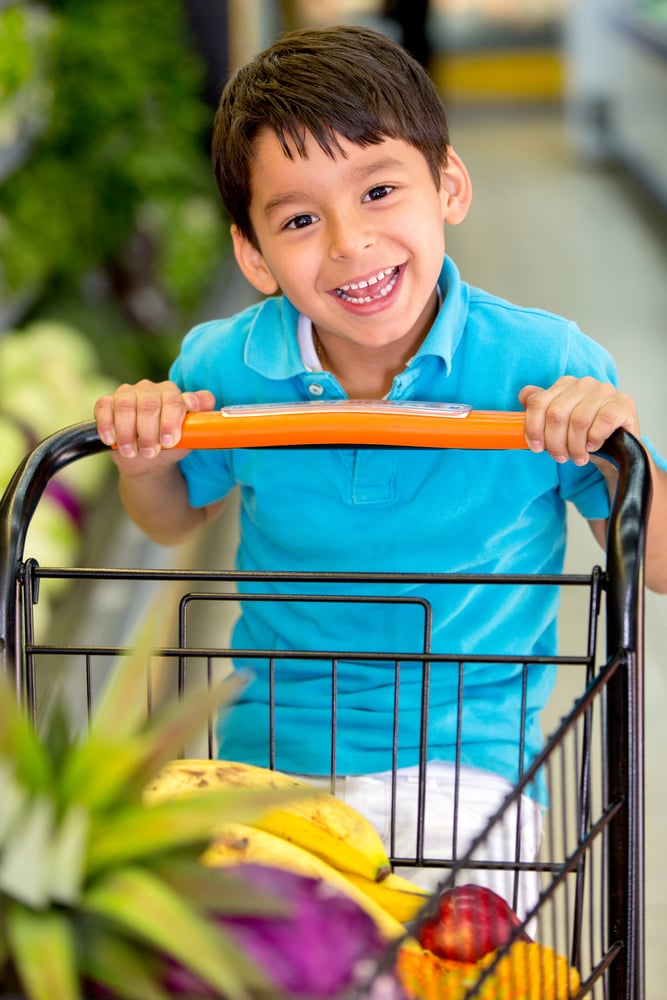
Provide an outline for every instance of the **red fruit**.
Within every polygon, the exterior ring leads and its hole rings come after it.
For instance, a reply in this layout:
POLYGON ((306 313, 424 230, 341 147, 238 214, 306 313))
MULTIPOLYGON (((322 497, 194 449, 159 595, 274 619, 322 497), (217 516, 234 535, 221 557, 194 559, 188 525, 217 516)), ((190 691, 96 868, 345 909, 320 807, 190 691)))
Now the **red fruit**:
POLYGON ((437 915, 423 922, 417 935, 421 946, 442 958, 460 962, 476 962, 489 952, 507 944, 511 940, 531 941, 530 937, 523 931, 517 934, 520 920, 503 898, 487 888, 472 884, 469 884, 444 891, 440 897, 437 915))

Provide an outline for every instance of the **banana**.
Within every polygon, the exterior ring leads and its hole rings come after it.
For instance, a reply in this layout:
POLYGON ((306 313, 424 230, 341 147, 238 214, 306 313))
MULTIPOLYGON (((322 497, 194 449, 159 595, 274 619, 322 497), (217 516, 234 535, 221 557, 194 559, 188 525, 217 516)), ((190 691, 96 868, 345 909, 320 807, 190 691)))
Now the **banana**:
MULTIPOLYGON (((313 796, 304 797, 261 815, 252 825, 308 850, 341 871, 358 875, 373 881, 380 881, 390 873, 391 869, 380 835, 365 817, 342 800, 329 793, 313 789, 313 796)), ((281 772, 233 761, 188 759, 171 761, 146 788, 145 797, 151 802, 194 790, 213 786, 309 789, 308 784, 281 772)))
POLYGON ((238 823, 228 823, 217 831, 214 840, 202 856, 202 862, 209 866, 231 866, 243 863, 254 863, 284 869, 313 878, 318 878, 357 902, 359 906, 369 914, 387 942, 406 937, 406 929, 399 921, 339 871, 323 860, 301 847, 264 830, 238 823))
POLYGON ((345 873, 350 882, 367 895, 401 923, 408 924, 414 919, 430 897, 430 893, 395 873, 391 873, 380 882, 370 880, 352 873, 345 873))

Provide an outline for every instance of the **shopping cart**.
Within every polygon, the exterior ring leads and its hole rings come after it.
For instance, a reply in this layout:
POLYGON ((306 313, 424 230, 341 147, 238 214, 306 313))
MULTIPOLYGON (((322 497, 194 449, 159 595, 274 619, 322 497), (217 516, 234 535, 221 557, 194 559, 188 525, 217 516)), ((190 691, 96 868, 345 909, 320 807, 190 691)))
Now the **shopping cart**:
MULTIPOLYGON (((566 958, 582 977, 578 996, 633 1000, 644 997, 643 930, 643 557, 646 515, 650 499, 650 478, 643 448, 630 434, 617 430, 600 452, 618 468, 618 486, 610 521, 605 568, 595 567, 589 573, 552 576, 409 575, 408 582, 442 586, 465 585, 559 587, 563 598, 571 594, 583 616, 581 649, 556 657, 527 656, 522 664, 524 678, 535 665, 553 664, 574 681, 577 697, 569 701, 546 744, 478 835, 460 851, 455 836, 446 857, 429 851, 424 833, 426 733, 424 726, 417 792, 419 810, 414 850, 397 854, 392 832, 389 857, 395 866, 445 870, 440 888, 452 887, 477 871, 508 873, 516 885, 527 875, 539 881, 536 898, 522 920, 537 941, 566 958), (517 843, 511 856, 497 857, 486 848, 496 829, 543 782, 549 798, 540 852, 536 860, 523 860, 517 843), (601 620, 606 620, 606 641, 598 641, 601 620)), ((390 601, 387 585, 407 578, 382 574, 253 574, 224 570, 47 567, 24 555, 30 521, 50 481, 67 465, 103 450, 93 423, 84 423, 55 433, 26 456, 1 501, 0 650, 2 669, 14 675, 17 689, 37 722, 54 675, 65 673, 89 712, 106 669, 127 647, 100 639, 49 644, 35 636, 35 611, 41 587, 53 580, 66 581, 75 605, 85 607, 92 588, 120 586, 126 607, 131 607, 144 587, 177 586, 181 595, 175 635, 156 653, 173 661, 178 691, 193 683, 207 683, 234 661, 265 656, 274 690, 279 686, 281 657, 317 659, 331 675, 331 789, 336 792, 336 680, 339 661, 350 658, 350 650, 233 650, 218 640, 202 646, 197 617, 204 608, 228 609, 242 600, 266 600, 263 584, 275 580, 291 601, 315 601, 325 614, 331 602, 331 585, 350 587, 337 601, 390 601)), ((188 416, 183 446, 200 447, 278 447, 287 446, 524 448, 521 415, 471 412, 464 407, 418 410, 386 406, 306 404, 299 407, 251 408, 188 416)), ((455 670, 462 680, 469 655, 431 653, 428 614, 420 652, 363 653, 364 659, 395 663, 396 680, 406 664, 416 664, 422 672, 423 720, 428 718, 429 679, 435 670, 455 670)), ((210 726, 194 755, 215 754, 214 735, 210 726)), ((490 655, 477 658, 501 666, 508 657, 490 655)), ((273 716, 269 729, 269 764, 273 766, 273 716)), ((396 784, 392 781, 391 819, 396 820, 396 784)), ((455 831, 457 827, 458 784, 453 799, 455 831)), ((458 746, 454 770, 459 781, 461 754, 458 746)), ((101 617, 95 630, 104 633, 101 617)))

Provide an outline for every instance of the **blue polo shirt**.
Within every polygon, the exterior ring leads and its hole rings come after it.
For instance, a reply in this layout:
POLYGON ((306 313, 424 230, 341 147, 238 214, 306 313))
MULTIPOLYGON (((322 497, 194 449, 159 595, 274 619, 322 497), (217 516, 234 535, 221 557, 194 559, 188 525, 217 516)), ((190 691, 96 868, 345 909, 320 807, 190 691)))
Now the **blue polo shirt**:
MULTIPOLYGON (((241 499, 238 568, 245 571, 469 573, 561 573, 566 541, 565 504, 571 500, 586 519, 605 518, 609 512, 606 486, 592 463, 582 468, 525 451, 491 451, 318 448, 305 450, 239 449, 192 452, 180 462, 193 506, 211 504, 239 486, 241 499)), ((419 662, 395 663, 395 654, 423 652, 426 615, 432 613, 432 650, 462 657, 463 703, 457 704, 459 665, 439 664, 431 668, 427 754, 434 759, 453 760, 458 716, 462 732, 462 762, 497 772, 514 783, 519 771, 519 729, 522 683, 521 657, 555 653, 558 587, 413 583, 408 581, 382 588, 395 599, 389 605, 366 601, 362 584, 301 586, 298 593, 359 595, 358 602, 284 601, 296 586, 266 583, 244 589, 284 599, 246 601, 233 635, 234 649, 390 653, 386 662, 340 656, 336 666, 336 767, 339 773, 367 773, 391 769, 394 725, 400 767, 418 762, 423 670, 419 662), (516 663, 465 662, 466 655, 517 656, 516 663)), ((563 373, 617 382, 611 357, 567 320, 540 310, 521 308, 464 283, 452 261, 446 257, 439 281, 443 303, 427 338, 393 384, 389 399, 465 402, 477 409, 519 410, 518 393, 525 384, 550 385, 563 373)), ((170 375, 184 390, 211 389, 219 405, 346 398, 333 374, 307 370, 297 343, 298 314, 287 299, 276 296, 230 318, 201 324, 188 334, 170 375)), ((279 769, 322 775, 331 769, 332 664, 287 657, 276 660, 275 752, 279 769)), ((268 764, 269 673, 266 661, 253 659, 254 679, 218 727, 224 757, 268 764)), ((553 687, 555 667, 530 666, 526 691, 525 765, 542 745, 539 715, 553 687)))

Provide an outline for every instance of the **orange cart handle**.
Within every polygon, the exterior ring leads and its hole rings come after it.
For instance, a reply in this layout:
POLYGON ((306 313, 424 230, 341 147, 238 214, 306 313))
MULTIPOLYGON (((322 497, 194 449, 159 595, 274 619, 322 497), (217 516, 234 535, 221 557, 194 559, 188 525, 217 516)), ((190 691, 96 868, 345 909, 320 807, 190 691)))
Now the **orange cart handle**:
POLYGON ((308 446, 378 446, 475 449, 523 449, 527 447, 523 433, 524 413, 476 410, 462 404, 449 404, 342 401, 295 404, 269 404, 226 407, 219 411, 187 414, 178 448, 197 449, 308 446))

